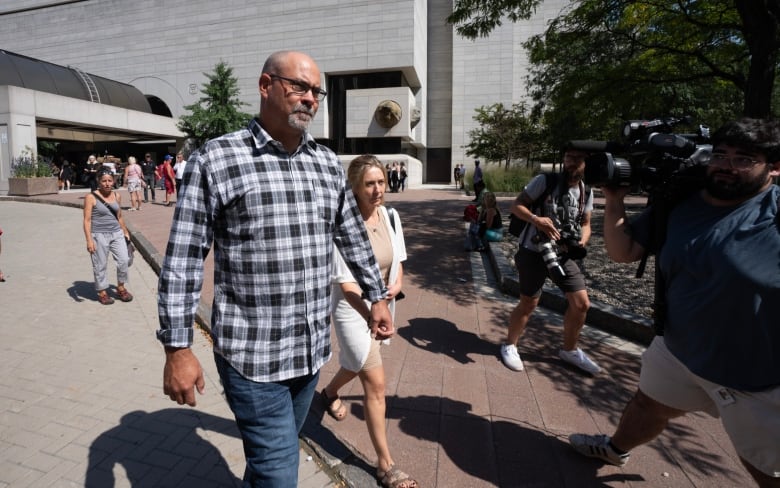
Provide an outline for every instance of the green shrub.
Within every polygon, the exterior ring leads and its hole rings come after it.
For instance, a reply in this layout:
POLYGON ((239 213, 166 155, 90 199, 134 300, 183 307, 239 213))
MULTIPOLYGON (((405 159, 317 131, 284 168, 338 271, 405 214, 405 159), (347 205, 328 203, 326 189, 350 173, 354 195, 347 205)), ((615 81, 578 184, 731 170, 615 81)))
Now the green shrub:
POLYGON ((52 171, 50 166, 39 156, 34 155, 28 145, 26 150, 21 151, 19 156, 12 159, 11 164, 11 176, 19 178, 27 178, 48 177, 52 176, 52 171))
MULTIPOLYGON (((492 167, 488 169, 483 169, 483 177, 487 189, 492 192, 497 193, 505 192, 510 193, 520 193, 530 179, 538 173, 538 170, 524 167, 512 167, 508 170, 500 167, 492 167)), ((466 175, 466 184, 473 192, 473 170, 466 175)))

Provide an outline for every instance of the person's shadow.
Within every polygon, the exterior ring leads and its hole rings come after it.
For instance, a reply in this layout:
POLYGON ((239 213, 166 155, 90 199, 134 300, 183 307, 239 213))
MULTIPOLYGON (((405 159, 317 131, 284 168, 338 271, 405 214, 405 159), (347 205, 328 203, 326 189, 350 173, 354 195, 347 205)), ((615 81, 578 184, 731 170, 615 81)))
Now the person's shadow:
POLYGON ((82 302, 86 300, 92 300, 97 301, 97 294, 94 282, 78 281, 74 281, 72 285, 67 290, 69 296, 76 302, 82 302))
POLYGON ((185 487, 189 488, 240 487, 243 483, 230 470, 228 464, 216 447, 198 434, 197 430, 210 431, 238 438, 239 434, 234 419, 226 419, 191 409, 171 408, 153 412, 133 411, 123 416, 119 425, 100 434, 91 444, 85 482, 86 488, 106 488, 115 486, 116 482, 113 470, 118 465, 124 469, 129 485, 137 487, 185 487))
POLYGON ((388 419, 398 419, 400 429, 418 439, 438 443, 450 461, 460 469, 466 476, 505 488, 574 486, 592 488, 602 488, 615 483, 646 481, 641 476, 620 472, 602 475, 597 472, 601 464, 577 454, 561 436, 521 423, 487 418, 472 414, 470 404, 446 398, 435 398, 423 395, 402 399, 405 406, 440 404, 439 408, 448 414, 440 416, 426 412, 394 409, 389 412, 388 419))

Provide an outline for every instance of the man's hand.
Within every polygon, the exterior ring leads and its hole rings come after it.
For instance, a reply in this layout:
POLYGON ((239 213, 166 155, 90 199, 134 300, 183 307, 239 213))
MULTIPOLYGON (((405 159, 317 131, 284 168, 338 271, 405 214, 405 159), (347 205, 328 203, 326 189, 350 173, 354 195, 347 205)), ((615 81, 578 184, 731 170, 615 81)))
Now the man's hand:
POLYGON ((369 325, 372 335, 373 336, 381 340, 389 338, 395 333, 394 326, 387 302, 385 299, 371 304, 369 325))
POLYGON ((166 360, 164 368, 164 392, 171 400, 176 402, 180 405, 186 404, 194 407, 196 403, 194 389, 197 388, 199 394, 204 394, 205 384, 202 367, 190 348, 166 348, 166 360))
POLYGON ((535 217, 532 222, 536 227, 538 231, 546 235, 550 240, 554 241, 558 241, 561 237, 559 230, 556 227, 553 221, 548 217, 535 217))
POLYGON ((626 186, 616 187, 618 188, 604 186, 599 188, 605 196, 605 200, 610 201, 614 201, 616 200, 622 202, 625 197, 630 191, 630 187, 626 186))

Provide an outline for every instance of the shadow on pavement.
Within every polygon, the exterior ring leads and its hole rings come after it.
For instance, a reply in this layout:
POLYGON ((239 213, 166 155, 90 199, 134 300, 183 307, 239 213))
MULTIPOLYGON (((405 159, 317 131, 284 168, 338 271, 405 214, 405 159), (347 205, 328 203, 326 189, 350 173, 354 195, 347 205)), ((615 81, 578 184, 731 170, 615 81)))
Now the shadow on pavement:
POLYGON ((74 281, 72 286, 67 289, 68 294, 74 301, 79 303, 88 300, 93 301, 97 301, 97 294, 94 282, 78 281, 74 281))
POLYGON ((483 339, 473 332, 461 330, 452 322, 436 317, 418 318, 409 319, 409 326, 398 328, 398 335, 402 337, 412 345, 429 352, 443 354, 462 364, 466 364, 476 362, 468 355, 475 354, 486 356, 496 355, 497 346, 483 339))
POLYGON ((234 437, 239 436, 235 423, 232 419, 225 419, 191 409, 174 408, 150 412, 136 410, 123 416, 119 425, 104 432, 94 440, 90 447, 85 484, 86 488, 103 488, 116 486, 113 471, 118 466, 125 470, 131 486, 137 487, 162 486, 185 486, 189 488, 240 487, 242 482, 233 475, 218 448, 198 434, 198 430, 215 432, 234 437))

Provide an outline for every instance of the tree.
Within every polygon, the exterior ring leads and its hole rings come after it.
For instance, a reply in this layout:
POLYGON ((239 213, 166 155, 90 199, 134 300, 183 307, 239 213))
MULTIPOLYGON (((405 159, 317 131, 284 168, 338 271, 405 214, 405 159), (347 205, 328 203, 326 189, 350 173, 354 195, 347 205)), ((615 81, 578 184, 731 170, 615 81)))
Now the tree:
POLYGON ((220 61, 215 67, 212 74, 203 73, 209 80, 201 89, 202 96, 198 102, 184 107, 191 115, 182 115, 177 127, 195 141, 197 146, 208 140, 239 129, 247 124, 253 115, 239 111, 241 105, 249 105, 239 100, 238 80, 233 76, 233 69, 227 65, 224 61, 220 61))
MULTIPOLYGON (((676 115, 693 115, 695 119, 719 123, 737 113, 757 117, 769 116, 773 111, 774 76, 778 66, 780 0, 714 0, 710 1, 656 0, 582 0, 574 3, 552 22, 544 34, 533 37, 525 44, 532 64, 531 87, 535 113, 566 110, 567 118, 560 113, 545 114, 554 134, 562 132, 554 123, 565 120, 589 133, 616 127, 620 119, 676 115)), ((457 0, 449 22, 455 24, 458 33, 469 38, 486 36, 506 18, 512 21, 529 18, 540 0, 457 0)))
POLYGON ((521 103, 513 104, 511 108, 507 108, 501 103, 497 103, 490 106, 477 108, 473 119, 480 124, 479 128, 473 129, 469 132, 470 142, 466 147, 468 156, 482 158, 488 161, 504 161, 507 170, 512 159, 524 157, 528 160, 532 152, 538 147, 540 138, 540 130, 537 123, 529 117, 525 104, 521 103))

